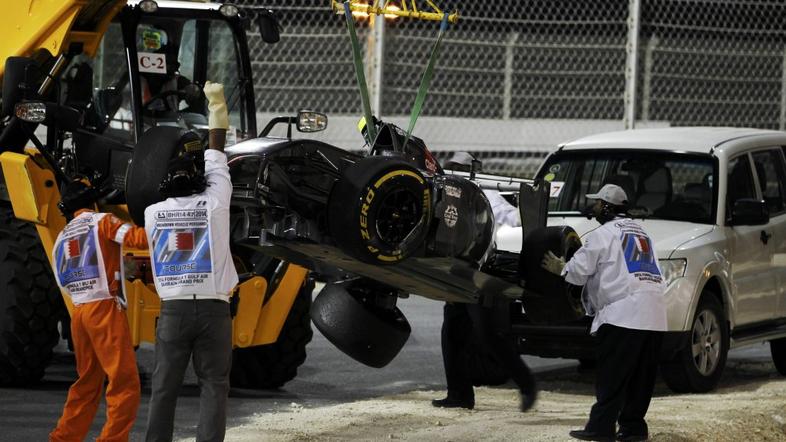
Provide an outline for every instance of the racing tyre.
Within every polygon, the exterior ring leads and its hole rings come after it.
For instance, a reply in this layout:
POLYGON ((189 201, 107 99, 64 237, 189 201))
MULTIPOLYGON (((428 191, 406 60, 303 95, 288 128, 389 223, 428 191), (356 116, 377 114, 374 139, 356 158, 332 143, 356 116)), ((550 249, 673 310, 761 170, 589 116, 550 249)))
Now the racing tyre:
POLYGON ((413 166, 397 158, 373 156, 364 158, 346 169, 343 175, 333 187, 328 205, 328 226, 331 234, 342 251, 364 262, 378 264, 394 264, 408 257, 421 247, 426 237, 431 216, 431 194, 429 184, 413 166))
POLYGON ((49 266, 49 262, 41 245, 35 228, 30 224, 16 219, 10 207, 0 206, 0 289, 0 364, 0 386, 19 386, 28 385, 40 380, 52 357, 52 349, 59 342, 58 322, 67 315, 64 303, 49 266))
POLYGON ((237 349, 233 350, 233 359, 230 377, 231 387, 261 389, 275 389, 281 387, 296 376, 298 368, 303 364, 306 358, 306 346, 311 340, 313 335, 309 313, 314 283, 312 279, 308 279, 296 298, 276 342, 271 344, 237 349))
POLYGON ((351 293, 351 282, 327 284, 315 299, 311 311, 311 318, 316 326, 324 336, 340 350, 357 361, 372 367, 379 368, 386 366, 399 352, 406 342, 411 332, 410 325, 398 307, 388 308, 378 307, 372 304, 373 299, 366 299, 360 293, 351 293))
POLYGON ((523 242, 520 260, 520 272, 528 293, 523 297, 522 301, 529 320, 535 323, 557 323, 574 321, 584 316, 584 310, 581 301, 581 288, 566 283, 562 277, 546 271, 540 266, 545 252, 550 251, 568 261, 581 246, 581 242, 577 233, 570 226, 550 226, 536 229, 526 235, 523 242))
POLYGON ((770 340, 770 346, 772 358, 774 364, 779 374, 786 376, 786 338, 770 340))
POLYGON ((128 167, 126 179, 126 199, 130 215, 135 224, 139 226, 144 226, 144 212, 145 208, 164 199, 159 190, 160 184, 167 174, 168 164, 178 146, 178 142, 184 132, 181 128, 166 126, 158 126, 150 129, 144 133, 135 146, 131 163, 128 167))
POLYGON ((709 391, 715 388, 719 380, 725 365, 729 346, 729 335, 728 326, 724 316, 722 306, 714 293, 705 291, 702 295, 695 313, 690 334, 689 345, 679 350, 673 360, 661 364, 661 373, 664 380, 671 390, 678 393, 691 392, 700 393, 709 391))

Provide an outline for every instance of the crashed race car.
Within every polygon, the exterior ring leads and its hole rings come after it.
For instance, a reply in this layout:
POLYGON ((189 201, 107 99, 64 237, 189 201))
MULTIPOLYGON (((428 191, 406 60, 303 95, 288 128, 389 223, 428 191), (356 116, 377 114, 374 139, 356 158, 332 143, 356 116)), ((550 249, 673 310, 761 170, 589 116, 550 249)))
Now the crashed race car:
POLYGON ((407 321, 396 306, 397 299, 414 294, 440 301, 476 303, 492 306, 499 312, 498 326, 510 330, 511 317, 525 309, 540 321, 552 323, 575 321, 583 316, 579 292, 558 277, 541 271, 539 263, 546 249, 568 258, 581 244, 571 227, 545 227, 548 184, 471 173, 445 172, 421 139, 409 137, 399 127, 374 120, 377 136, 365 154, 352 152, 319 141, 292 138, 292 125, 305 132, 325 129, 327 117, 311 112, 302 112, 296 117, 274 118, 259 137, 227 148, 234 190, 232 203, 233 239, 256 251, 309 268, 328 283, 312 305, 312 319, 323 334, 345 353, 368 366, 381 367, 392 361, 411 333, 407 321), (511 191, 518 200, 523 222, 525 255, 494 250, 495 219, 483 187, 511 191), (288 124, 287 138, 268 137, 274 125, 288 124))

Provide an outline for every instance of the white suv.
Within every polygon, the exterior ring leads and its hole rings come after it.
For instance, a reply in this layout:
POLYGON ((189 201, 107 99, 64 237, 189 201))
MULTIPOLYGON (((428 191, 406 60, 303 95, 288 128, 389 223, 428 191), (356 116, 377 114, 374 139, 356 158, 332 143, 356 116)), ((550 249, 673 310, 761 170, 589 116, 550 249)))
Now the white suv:
MULTIPOLYGON (((667 295, 669 332, 665 341, 662 368, 663 377, 672 390, 702 392, 714 388, 721 374, 729 348, 770 340, 773 359, 779 372, 786 376, 786 163, 784 159, 786 133, 766 130, 723 128, 667 128, 624 131, 590 136, 562 145, 546 159, 536 176, 552 182, 548 225, 570 225, 582 236, 599 225, 581 214, 589 204, 584 194, 596 192, 605 183, 619 184, 629 196, 631 215, 640 219, 654 240, 661 267, 668 284, 667 295)), ((521 244, 519 228, 499 231, 498 246, 521 244)), ((559 347, 558 335, 565 335, 564 327, 554 327, 550 346, 559 347)), ((560 348, 530 350, 526 353, 560 355, 560 348)), ((547 327, 540 327, 541 336, 550 333, 547 327)))

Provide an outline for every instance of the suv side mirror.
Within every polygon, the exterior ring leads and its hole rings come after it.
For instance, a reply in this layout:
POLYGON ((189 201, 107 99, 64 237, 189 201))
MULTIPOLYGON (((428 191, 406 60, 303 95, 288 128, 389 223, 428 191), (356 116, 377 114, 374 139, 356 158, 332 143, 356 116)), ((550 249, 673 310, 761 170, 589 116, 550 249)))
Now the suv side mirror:
POLYGON ((261 37, 266 43, 276 43, 280 40, 279 25, 278 21, 273 12, 274 11, 264 10, 258 10, 256 16, 256 20, 261 37))
POLYGON ((736 200, 733 205, 731 219, 731 225, 735 226, 744 225, 751 225, 751 226, 767 224, 770 218, 768 208, 766 202, 762 200, 750 199, 749 198, 736 200))

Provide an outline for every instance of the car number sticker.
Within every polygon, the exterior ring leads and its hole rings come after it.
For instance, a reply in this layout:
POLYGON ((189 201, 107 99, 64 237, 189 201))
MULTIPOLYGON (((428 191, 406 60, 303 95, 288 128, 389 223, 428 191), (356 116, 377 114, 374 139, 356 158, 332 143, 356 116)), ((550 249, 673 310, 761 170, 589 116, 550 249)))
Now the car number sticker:
POLYGON ((161 54, 145 52, 138 52, 138 66, 139 72, 145 73, 166 74, 166 58, 165 54, 161 54))
POLYGON ((565 182, 561 181, 552 181, 551 183, 550 192, 550 196, 551 198, 555 198, 559 196, 564 186, 565 182))
POLYGON ((456 224, 458 219, 458 211, 456 207, 452 205, 448 205, 444 213, 443 217, 446 224, 449 228, 453 228, 456 224))
POLYGON ((462 192, 460 188, 452 186, 445 186, 445 191, 448 196, 456 198, 461 198, 461 196, 462 192))

